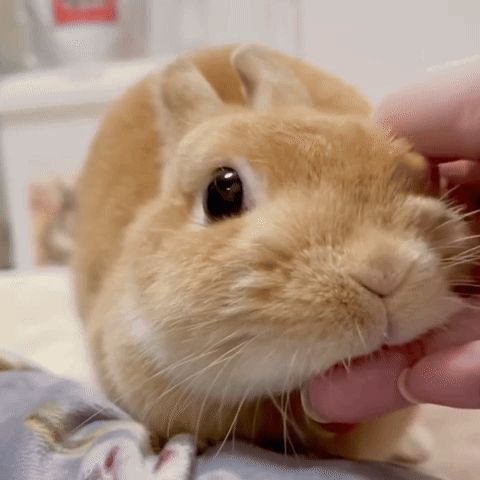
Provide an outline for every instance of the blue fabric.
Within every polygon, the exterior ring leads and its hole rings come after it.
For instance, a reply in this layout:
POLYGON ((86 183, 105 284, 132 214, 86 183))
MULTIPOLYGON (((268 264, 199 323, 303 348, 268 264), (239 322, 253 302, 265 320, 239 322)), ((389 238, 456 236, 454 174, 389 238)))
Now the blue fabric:
POLYGON ((65 379, 59 378, 3 353, 0 357, 0 480, 63 480, 68 479, 97 480, 142 480, 146 479, 167 480, 279 480, 283 479, 312 480, 426 480, 432 478, 400 467, 375 463, 359 463, 340 460, 317 460, 288 458, 237 442, 235 448, 228 443, 219 455, 216 449, 197 457, 193 440, 189 435, 173 437, 158 455, 150 447, 148 431, 92 388, 65 379))

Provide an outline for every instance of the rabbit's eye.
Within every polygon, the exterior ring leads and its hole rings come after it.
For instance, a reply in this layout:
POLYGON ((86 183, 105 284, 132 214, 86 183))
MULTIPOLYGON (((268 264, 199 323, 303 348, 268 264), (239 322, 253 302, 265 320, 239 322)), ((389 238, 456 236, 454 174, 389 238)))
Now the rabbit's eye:
POLYGON ((219 220, 240 214, 243 208, 243 188, 241 179, 237 171, 226 167, 222 167, 215 172, 214 176, 205 193, 203 208, 208 218, 213 221, 219 220))

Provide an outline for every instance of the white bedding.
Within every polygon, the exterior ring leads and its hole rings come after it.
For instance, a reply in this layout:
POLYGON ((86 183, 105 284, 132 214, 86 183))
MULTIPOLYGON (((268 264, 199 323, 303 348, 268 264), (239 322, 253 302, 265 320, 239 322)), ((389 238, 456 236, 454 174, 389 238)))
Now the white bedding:
POLYGON ((75 313, 75 308, 70 286, 68 271, 64 269, 49 269, 21 273, 6 271, 0 274, 0 336, 1 348, 17 353, 57 374, 81 381, 90 381, 91 377, 85 348, 82 339, 81 326, 75 313))

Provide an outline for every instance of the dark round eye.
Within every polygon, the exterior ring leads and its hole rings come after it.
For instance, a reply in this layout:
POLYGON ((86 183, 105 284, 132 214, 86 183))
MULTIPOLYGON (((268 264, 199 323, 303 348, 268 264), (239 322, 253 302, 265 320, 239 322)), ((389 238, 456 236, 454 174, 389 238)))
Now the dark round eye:
POLYGON ((213 221, 237 215, 241 213, 243 206, 243 188, 241 179, 237 171, 226 167, 222 167, 215 172, 214 176, 205 193, 204 202, 204 210, 208 218, 213 221))

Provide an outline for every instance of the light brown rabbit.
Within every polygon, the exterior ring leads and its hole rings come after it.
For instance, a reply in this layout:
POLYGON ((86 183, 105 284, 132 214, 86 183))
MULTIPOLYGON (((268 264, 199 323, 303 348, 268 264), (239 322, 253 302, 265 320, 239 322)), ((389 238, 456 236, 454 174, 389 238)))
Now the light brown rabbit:
POLYGON ((423 193, 428 172, 423 158, 373 124, 368 103, 349 85, 301 61, 260 46, 244 45, 207 50, 177 61, 135 85, 109 110, 95 138, 79 184, 78 241, 75 258, 77 297, 99 377, 109 397, 146 424, 160 440, 182 431, 194 434, 202 447, 233 436, 263 445, 319 454, 322 450, 352 458, 391 459, 411 418, 410 409, 362 426, 346 435, 327 435, 322 428, 305 418, 298 397, 299 388, 310 378, 343 361, 374 352, 384 345, 401 345, 443 324, 462 304, 451 288, 458 277, 466 275, 454 260, 469 247, 468 228, 458 211, 423 193))

